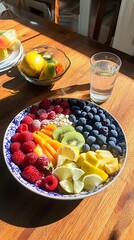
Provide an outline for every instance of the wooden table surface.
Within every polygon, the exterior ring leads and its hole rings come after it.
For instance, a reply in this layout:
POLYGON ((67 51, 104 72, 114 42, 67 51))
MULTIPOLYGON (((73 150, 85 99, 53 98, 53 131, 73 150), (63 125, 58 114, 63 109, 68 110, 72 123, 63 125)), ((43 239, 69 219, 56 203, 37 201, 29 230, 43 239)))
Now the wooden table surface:
POLYGON ((134 238, 134 145, 134 59, 129 56, 84 37, 76 33, 71 32, 60 26, 47 22, 42 25, 34 25, 22 20, 0 20, 0 29, 8 29, 12 28, 16 29, 18 37, 21 41, 25 52, 32 47, 42 44, 58 47, 65 51, 71 61, 71 66, 67 73, 52 87, 43 87, 34 85, 28 82, 21 77, 16 67, 1 73, 0 74, 0 129, 1 133, 0 138, 1 149, 0 154, 0 240, 97 240, 133 240, 134 238), (2 149, 3 136, 8 125, 17 113, 26 107, 39 101, 44 97, 73 97, 83 99, 90 100, 89 86, 90 82, 90 58, 94 53, 99 51, 111 51, 118 54, 121 58, 123 63, 114 88, 111 98, 101 106, 108 111, 118 120, 126 135, 128 147, 128 151, 126 164, 121 174, 115 182, 107 189, 91 197, 82 200, 70 201, 51 200, 35 194, 27 190, 16 181, 9 172, 5 164, 2 149))

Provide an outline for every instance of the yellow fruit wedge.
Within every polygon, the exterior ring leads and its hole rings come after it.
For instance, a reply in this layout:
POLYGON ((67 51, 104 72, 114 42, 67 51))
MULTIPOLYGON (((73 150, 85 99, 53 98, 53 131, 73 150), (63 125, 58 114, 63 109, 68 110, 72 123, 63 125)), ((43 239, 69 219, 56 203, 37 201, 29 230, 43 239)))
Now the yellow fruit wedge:
POLYGON ((113 157, 112 153, 110 151, 106 150, 96 150, 96 156, 98 159, 102 159, 109 158, 113 157))
POLYGON ((72 168, 72 176, 74 181, 79 180, 81 177, 82 176, 86 173, 81 169, 77 168, 72 168))
POLYGON ((63 180, 59 182, 60 186, 68 193, 73 193, 73 183, 71 181, 67 180, 63 180))
POLYGON ((99 175, 95 174, 88 174, 90 175, 86 175, 83 179, 84 187, 85 190, 90 191, 91 191, 101 183, 103 182, 103 180, 99 175))
POLYGON ((108 174, 106 173, 102 170, 90 164, 89 162, 85 161, 84 161, 81 166, 81 169, 87 174, 96 174, 100 176, 103 180, 104 181, 108 178, 108 174))
POLYGON ((11 29, 6 31, 5 31, 1 34, 0 35, 0 48, 7 48, 13 43, 14 43, 17 38, 17 34, 15 29, 11 29))
POLYGON ((66 159, 69 160, 76 162, 79 156, 79 149, 77 147, 70 145, 64 145, 60 147, 57 151, 57 155, 60 155, 66 159))
POLYGON ((0 48, 0 61, 2 61, 8 58, 8 53, 7 49, 0 48))
POLYGON ((94 166, 98 167, 97 166, 99 165, 99 161, 96 156, 96 153, 92 151, 88 151, 86 154, 86 161, 87 161, 94 166))
POLYGON ((9 44, 11 45, 7 48, 13 51, 17 50, 17 48, 18 50, 21 44, 21 41, 18 39, 17 39, 11 44, 9 44))
POLYGON ((66 166, 62 166, 55 168, 53 172, 53 173, 60 181, 63 180, 67 180, 72 179, 72 173, 71 168, 70 168, 66 166))
POLYGON ((105 164, 105 170, 108 175, 109 173, 109 175, 114 173, 118 171, 119 169, 119 164, 117 163, 112 163, 110 164, 105 164))
POLYGON ((99 160, 99 163, 98 168, 99 168, 105 171, 105 165, 108 164, 108 165, 111 164, 117 164, 118 166, 118 159, 113 157, 109 158, 107 158, 99 160))
POLYGON ((86 159, 86 153, 81 153, 78 158, 76 162, 79 167, 81 166, 82 162, 84 162, 86 159))
POLYGON ((75 194, 77 194, 81 192, 82 191, 84 187, 84 183, 82 181, 78 180, 77 180, 73 182, 73 189, 75 194))

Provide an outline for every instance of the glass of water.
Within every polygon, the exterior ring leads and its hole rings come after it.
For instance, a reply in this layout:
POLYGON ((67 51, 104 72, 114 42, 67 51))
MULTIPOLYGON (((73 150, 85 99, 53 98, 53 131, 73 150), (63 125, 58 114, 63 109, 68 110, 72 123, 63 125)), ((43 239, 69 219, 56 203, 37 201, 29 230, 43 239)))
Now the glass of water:
POLYGON ((91 57, 91 61, 90 78, 90 95, 91 101, 96 102, 94 103, 100 104, 108 100, 112 92, 116 78, 121 66, 122 62, 120 58, 116 55, 110 52, 98 52, 91 57))

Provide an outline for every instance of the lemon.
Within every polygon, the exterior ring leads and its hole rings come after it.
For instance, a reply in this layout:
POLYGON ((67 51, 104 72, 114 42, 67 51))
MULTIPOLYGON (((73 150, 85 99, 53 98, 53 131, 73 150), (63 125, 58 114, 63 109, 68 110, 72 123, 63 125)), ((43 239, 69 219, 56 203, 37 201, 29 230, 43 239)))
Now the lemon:
POLYGON ((102 182, 103 182, 103 180, 99 175, 95 174, 89 174, 91 175, 87 175, 83 178, 84 188, 85 190, 90 191, 92 190, 102 182))
POLYGON ((84 183, 82 181, 78 180, 76 180, 75 182, 74 180, 73 187, 74 193, 76 193, 76 194, 81 192, 82 191, 84 187, 84 183))
POLYGON ((0 34, 0 48, 8 48, 17 38, 17 34, 15 29, 9 29, 11 30, 4 31, 4 32, 0 34))
POLYGON ((108 178, 108 174, 104 171, 90 164, 89 162, 85 161, 84 161, 81 166, 81 168, 87 175, 90 174, 96 174, 100 176, 103 180, 104 181, 108 178))
POLYGON ((17 39, 7 48, 13 51, 17 50, 17 48, 18 50, 21 44, 21 41, 18 39, 17 39))
POLYGON ((60 155, 66 159, 72 161, 76 162, 79 156, 79 149, 77 147, 70 145, 64 145, 57 150, 57 154, 60 155))
POLYGON ((71 181, 67 180, 63 180, 59 182, 60 186, 68 193, 73 193, 73 183, 71 181))
POLYGON ((76 180, 80 179, 81 176, 85 174, 85 173, 82 169, 76 168, 72 168, 72 177, 75 182, 76 180))
POLYGON ((71 168, 70 168, 66 166, 62 166, 55 168, 53 172, 53 173, 60 181, 63 180, 71 179, 72 177, 72 173, 71 168))
POLYGON ((26 54, 21 62, 20 67, 23 72, 27 75, 33 77, 37 77, 41 74, 40 73, 45 65, 46 64, 47 64, 45 60, 44 59, 41 54, 40 54, 35 51, 31 51, 26 54))
POLYGON ((8 53, 7 49, 0 48, 0 61, 2 61, 8 58, 8 53))

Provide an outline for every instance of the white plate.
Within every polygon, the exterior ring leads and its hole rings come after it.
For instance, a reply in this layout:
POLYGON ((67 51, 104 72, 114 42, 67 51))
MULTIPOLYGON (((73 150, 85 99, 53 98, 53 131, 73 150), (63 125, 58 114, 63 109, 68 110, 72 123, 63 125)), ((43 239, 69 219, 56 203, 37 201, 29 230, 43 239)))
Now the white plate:
POLYGON ((0 64, 0 72, 1 72, 5 71, 9 69, 18 62, 21 57, 21 56, 23 52, 23 47, 21 43, 19 50, 18 48, 17 50, 12 52, 9 56, 7 60, 7 61, 4 62, 0 64))

